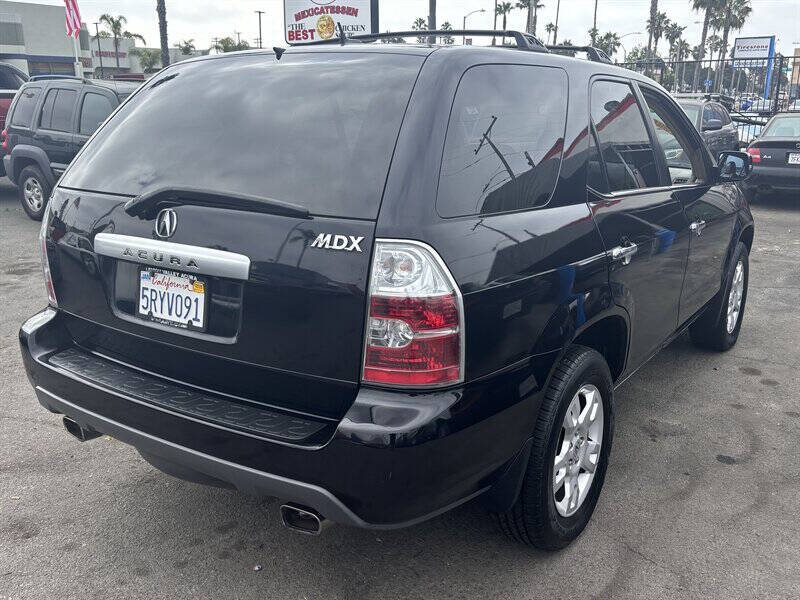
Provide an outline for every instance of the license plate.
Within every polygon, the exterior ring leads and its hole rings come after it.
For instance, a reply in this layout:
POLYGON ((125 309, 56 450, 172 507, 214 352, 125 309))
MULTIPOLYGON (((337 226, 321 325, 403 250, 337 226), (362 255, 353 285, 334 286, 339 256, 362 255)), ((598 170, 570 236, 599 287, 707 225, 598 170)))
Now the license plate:
POLYGON ((800 153, 789 153, 788 156, 788 164, 796 165, 800 165, 800 153))
POLYGON ((138 309, 138 315, 147 320, 166 325, 197 331, 204 331, 206 327, 206 299, 207 283, 191 275, 155 269, 140 270, 140 279, 138 309))

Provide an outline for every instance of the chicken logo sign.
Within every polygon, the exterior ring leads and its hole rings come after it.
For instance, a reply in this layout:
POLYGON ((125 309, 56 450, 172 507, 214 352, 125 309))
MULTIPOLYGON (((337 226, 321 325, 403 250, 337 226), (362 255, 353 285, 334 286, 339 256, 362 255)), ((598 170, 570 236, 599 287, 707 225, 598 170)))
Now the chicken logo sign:
POLYGON ((366 34, 378 31, 378 0, 284 0, 285 32, 286 42, 292 45, 328 40, 338 35, 338 24, 346 35, 366 34))

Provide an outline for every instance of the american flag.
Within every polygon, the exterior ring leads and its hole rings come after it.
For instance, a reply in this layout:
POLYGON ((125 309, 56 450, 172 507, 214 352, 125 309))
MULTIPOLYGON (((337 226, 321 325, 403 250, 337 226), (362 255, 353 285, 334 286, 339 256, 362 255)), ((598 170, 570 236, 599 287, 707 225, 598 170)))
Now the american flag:
POLYGON ((81 18, 77 2, 77 0, 64 0, 65 2, 66 16, 65 14, 66 22, 66 31, 67 35, 75 38, 79 38, 81 27, 81 18))

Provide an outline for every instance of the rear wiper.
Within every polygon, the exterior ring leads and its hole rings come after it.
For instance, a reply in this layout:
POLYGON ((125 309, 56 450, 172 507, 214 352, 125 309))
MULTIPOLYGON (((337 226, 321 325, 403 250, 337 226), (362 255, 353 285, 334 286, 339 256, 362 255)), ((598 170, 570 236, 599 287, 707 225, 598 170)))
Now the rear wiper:
POLYGON ((307 208, 298 205, 269 198, 235 193, 185 187, 164 187, 147 192, 129 200, 124 206, 124 211, 133 216, 140 216, 163 204, 176 205, 197 205, 279 215, 300 218, 309 218, 309 212, 307 208))

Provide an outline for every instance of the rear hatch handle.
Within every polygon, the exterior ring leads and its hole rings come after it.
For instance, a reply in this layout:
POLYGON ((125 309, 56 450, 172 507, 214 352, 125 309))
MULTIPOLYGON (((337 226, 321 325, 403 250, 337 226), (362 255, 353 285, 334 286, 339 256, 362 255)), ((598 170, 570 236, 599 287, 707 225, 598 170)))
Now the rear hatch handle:
POLYGON ((163 187, 142 194, 126 202, 123 209, 131 216, 153 215, 157 207, 164 205, 174 206, 188 204, 272 214, 305 219, 310 218, 308 209, 298 205, 270 198, 220 191, 187 187, 163 187))

